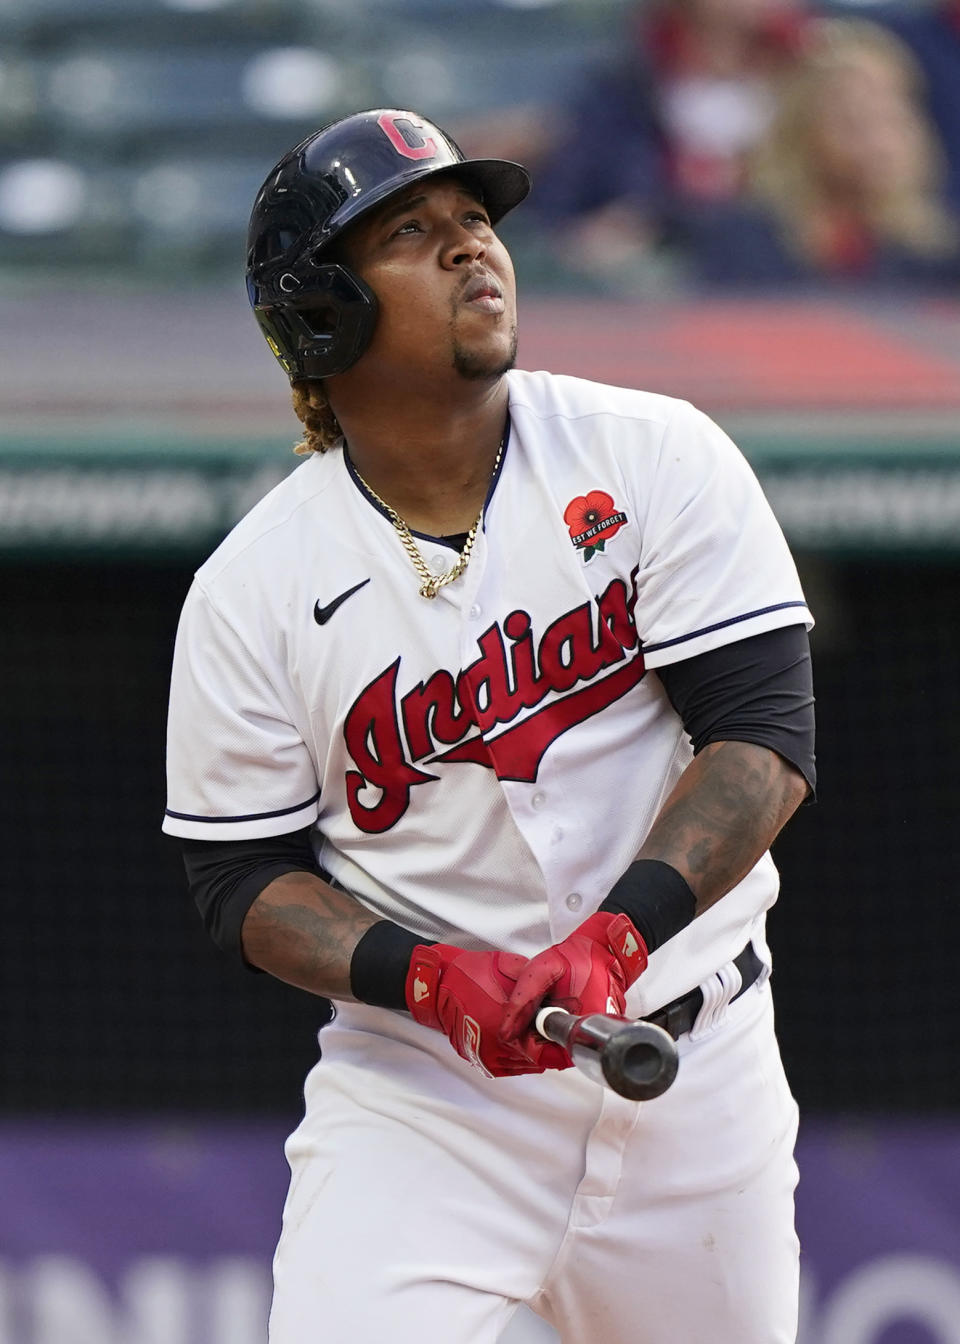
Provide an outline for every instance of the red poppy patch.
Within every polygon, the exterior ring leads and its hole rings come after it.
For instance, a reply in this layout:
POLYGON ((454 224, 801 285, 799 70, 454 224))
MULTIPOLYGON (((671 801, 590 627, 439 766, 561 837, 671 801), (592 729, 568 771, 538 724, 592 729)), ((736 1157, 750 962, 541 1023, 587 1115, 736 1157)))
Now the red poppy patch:
POLYGON ((563 519, 568 526, 572 544, 583 552, 585 563, 590 561, 596 553, 604 551, 605 546, 628 521, 627 515, 616 508, 612 496, 602 490, 591 490, 584 496, 574 498, 565 509, 563 519))

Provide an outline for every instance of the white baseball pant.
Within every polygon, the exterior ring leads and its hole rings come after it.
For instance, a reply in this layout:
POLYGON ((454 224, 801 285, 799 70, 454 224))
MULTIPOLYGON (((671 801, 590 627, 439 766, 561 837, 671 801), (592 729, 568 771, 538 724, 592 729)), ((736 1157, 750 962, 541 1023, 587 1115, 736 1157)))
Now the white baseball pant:
POLYGON ((562 1344, 793 1344, 797 1331, 798 1244, 794 1229, 796 1107, 785 1079, 775 1038, 770 988, 757 983, 730 1006, 719 1026, 700 1039, 681 1038, 678 1079, 666 1094, 648 1103, 630 1103, 572 1070, 490 1081, 457 1059, 445 1038, 387 1011, 349 1004, 322 1034, 323 1059, 307 1076, 305 1118, 286 1145, 292 1176, 276 1258, 269 1344, 495 1344, 522 1302, 554 1327, 562 1344))

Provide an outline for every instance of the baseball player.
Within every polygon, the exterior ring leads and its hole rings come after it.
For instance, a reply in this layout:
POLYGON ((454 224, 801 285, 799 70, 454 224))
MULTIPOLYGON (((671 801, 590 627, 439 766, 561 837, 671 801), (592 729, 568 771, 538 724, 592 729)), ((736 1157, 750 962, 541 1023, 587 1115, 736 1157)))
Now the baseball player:
POLYGON ((318 1061, 305 1082, 305 1116, 286 1146, 292 1176, 276 1258, 271 1343, 494 1344, 521 1302, 552 1324, 565 1344, 787 1344, 796 1334, 798 1246, 793 1228, 795 1105, 784 1077, 773 1028, 764 917, 779 888, 768 846, 815 783, 807 606, 783 537, 746 462, 716 424, 681 400, 516 368, 515 275, 495 227, 530 189, 521 166, 465 156, 441 129, 413 111, 379 109, 350 116, 306 139, 275 166, 253 205, 247 283, 257 321, 293 386, 307 459, 247 515, 199 570, 182 612, 171 684, 166 831, 182 838, 189 883, 213 938, 245 963, 335 1002, 318 1061), (637 1104, 585 1076, 534 1025, 541 1005, 651 1019, 678 1040, 679 1076, 660 1098, 637 1104))

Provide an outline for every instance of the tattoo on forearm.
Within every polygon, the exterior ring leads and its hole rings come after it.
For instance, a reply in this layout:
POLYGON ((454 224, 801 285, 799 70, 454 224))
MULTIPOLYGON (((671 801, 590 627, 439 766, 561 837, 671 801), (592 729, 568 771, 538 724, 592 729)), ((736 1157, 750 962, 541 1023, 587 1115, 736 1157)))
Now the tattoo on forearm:
POLYGON ((640 852, 640 857, 661 859, 679 870, 697 895, 698 913, 712 905, 747 874, 806 795, 806 785, 800 773, 772 750, 751 744, 730 741, 710 744, 693 760, 666 801, 640 852))
POLYGON ((351 998, 349 970, 353 951, 364 932, 380 918, 346 893, 334 889, 313 874, 294 872, 278 877, 261 893, 248 912, 243 925, 242 937, 245 956, 251 963, 285 981, 316 994, 345 999, 351 998))

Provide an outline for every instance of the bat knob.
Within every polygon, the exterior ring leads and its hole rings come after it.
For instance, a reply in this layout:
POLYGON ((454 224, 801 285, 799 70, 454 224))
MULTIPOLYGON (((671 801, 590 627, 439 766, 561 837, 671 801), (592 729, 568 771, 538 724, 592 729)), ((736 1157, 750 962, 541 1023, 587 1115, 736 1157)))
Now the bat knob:
POLYGON ((658 1097, 671 1086, 678 1073, 678 1056, 674 1040, 666 1031, 652 1023, 639 1021, 610 1036, 601 1054, 601 1067, 607 1083, 621 1095, 631 1100, 643 1101, 658 1097))
POLYGON ((535 1017, 536 1030, 545 1037, 563 1046, 569 1053, 575 1065, 595 1081, 604 1082, 616 1092, 630 1100, 645 1101, 659 1096, 671 1086, 678 1072, 678 1054, 673 1037, 654 1023, 598 1013, 578 1017, 552 1005, 541 1009, 535 1017))

